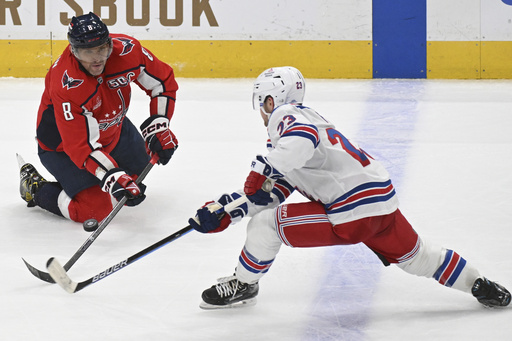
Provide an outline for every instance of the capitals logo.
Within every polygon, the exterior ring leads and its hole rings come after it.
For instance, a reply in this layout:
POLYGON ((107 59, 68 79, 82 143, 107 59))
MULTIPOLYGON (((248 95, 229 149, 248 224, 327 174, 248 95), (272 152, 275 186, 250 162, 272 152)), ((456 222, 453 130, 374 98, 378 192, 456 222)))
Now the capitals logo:
POLYGON ((67 74, 67 70, 65 70, 62 80, 62 85, 63 89, 65 86, 67 89, 68 90, 72 88, 75 88, 81 85, 84 81, 80 79, 74 79, 67 74))
POLYGON ((120 57, 129 53, 133 50, 134 44, 133 44, 131 39, 125 38, 113 38, 119 41, 123 44, 123 50, 120 54, 120 57))

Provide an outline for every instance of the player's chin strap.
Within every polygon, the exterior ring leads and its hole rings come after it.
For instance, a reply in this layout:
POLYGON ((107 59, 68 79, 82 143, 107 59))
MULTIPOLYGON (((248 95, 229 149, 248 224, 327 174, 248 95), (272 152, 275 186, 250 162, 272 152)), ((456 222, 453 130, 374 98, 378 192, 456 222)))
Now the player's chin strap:
MULTIPOLYGON (((64 267, 63 268, 54 257, 50 258, 47 263, 47 268, 50 275, 56 283, 69 293, 74 293, 81 290, 86 287, 97 282, 102 279, 124 268, 134 262, 184 235, 193 230, 193 229, 190 225, 153 244, 133 255, 121 261, 92 277, 82 282, 75 282, 69 277, 64 267)), ((247 202, 247 197, 244 195, 239 198, 219 208, 214 208, 217 215, 222 215, 247 202)))

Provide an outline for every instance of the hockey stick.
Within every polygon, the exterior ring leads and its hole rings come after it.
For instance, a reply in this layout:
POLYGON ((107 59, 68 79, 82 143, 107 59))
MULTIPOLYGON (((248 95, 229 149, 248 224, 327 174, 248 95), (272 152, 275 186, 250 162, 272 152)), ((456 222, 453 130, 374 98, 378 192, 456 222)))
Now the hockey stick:
MULTIPOLYGON (((193 230, 193 229, 190 225, 153 244, 139 252, 129 257, 86 280, 81 282, 74 282, 68 275, 65 268, 61 266, 57 260, 53 257, 48 260, 47 267, 49 273, 56 283, 58 283, 63 289, 69 293, 74 293, 81 290, 90 285, 95 283, 104 278, 124 268, 138 260, 193 230)), ((227 211, 231 210, 247 201, 247 197, 243 196, 239 198, 215 211, 216 215, 220 215, 227 211)))
MULTIPOLYGON (((65 271, 69 270, 97 238, 122 208, 127 200, 126 196, 119 200, 107 217, 102 220, 98 227, 88 238, 83 244, 67 262, 64 266, 65 271)), ((55 283, 55 282, 49 273, 41 271, 34 267, 22 258, 22 259, 26 266, 33 275, 38 278, 49 283, 55 283)), ((154 154, 150 161, 135 181, 137 185, 141 183, 158 160, 158 155, 154 154)))

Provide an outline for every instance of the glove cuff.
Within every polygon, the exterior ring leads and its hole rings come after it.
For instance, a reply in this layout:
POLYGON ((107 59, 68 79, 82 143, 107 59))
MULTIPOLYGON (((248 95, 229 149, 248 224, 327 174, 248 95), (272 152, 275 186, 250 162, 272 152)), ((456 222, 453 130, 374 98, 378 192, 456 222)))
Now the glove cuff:
POLYGON ((283 177, 284 175, 279 172, 278 170, 271 166, 269 162, 263 156, 259 155, 258 155, 255 160, 252 161, 251 166, 251 170, 263 175, 274 180, 278 179, 283 177))
POLYGON ((169 119, 166 117, 157 115, 153 115, 148 118, 142 123, 140 127, 143 138, 147 141, 149 137, 155 134, 155 133, 162 132, 169 129, 169 119))
POLYGON ((118 182, 119 178, 126 174, 122 169, 118 168, 114 168, 106 172, 101 182, 101 187, 102 191, 112 194, 112 190, 115 183, 118 182))

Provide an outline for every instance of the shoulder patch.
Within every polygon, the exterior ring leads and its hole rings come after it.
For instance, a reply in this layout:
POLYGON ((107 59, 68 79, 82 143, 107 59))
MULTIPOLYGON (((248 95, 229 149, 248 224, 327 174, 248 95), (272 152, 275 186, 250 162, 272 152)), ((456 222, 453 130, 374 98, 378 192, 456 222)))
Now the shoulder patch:
POLYGON ((67 70, 65 70, 62 79, 62 87, 67 89, 68 90, 72 88, 75 88, 81 85, 84 81, 85 80, 79 79, 74 79, 67 74, 67 70))
POLYGON ((134 45, 131 39, 118 37, 116 38, 112 38, 119 41, 123 44, 123 50, 120 54, 120 56, 126 55, 130 53, 133 49, 134 45))

